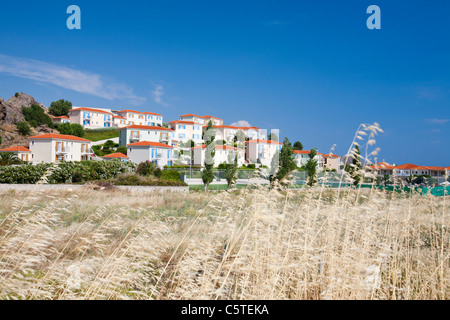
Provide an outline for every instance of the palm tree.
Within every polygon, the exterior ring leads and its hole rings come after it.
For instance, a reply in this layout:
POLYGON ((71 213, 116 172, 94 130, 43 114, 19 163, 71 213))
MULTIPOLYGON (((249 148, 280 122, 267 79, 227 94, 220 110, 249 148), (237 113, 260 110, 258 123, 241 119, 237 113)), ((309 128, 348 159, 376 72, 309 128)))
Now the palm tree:
POLYGON ((17 156, 17 155, 11 152, 1 152, 0 155, 0 166, 8 166, 14 164, 21 164, 22 162, 17 156))

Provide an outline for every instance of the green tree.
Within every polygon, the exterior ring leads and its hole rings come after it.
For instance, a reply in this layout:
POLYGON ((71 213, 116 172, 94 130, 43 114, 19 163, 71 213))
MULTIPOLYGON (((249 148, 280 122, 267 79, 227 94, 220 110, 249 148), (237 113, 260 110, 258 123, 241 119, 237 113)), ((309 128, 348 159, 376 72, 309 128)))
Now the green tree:
POLYGON ((127 155, 127 150, 126 146, 119 146, 116 150, 116 152, 122 153, 126 155, 127 155))
POLYGON ((207 190, 209 185, 214 179, 214 175, 212 170, 214 165, 215 147, 215 128, 210 120, 206 129, 203 133, 203 139, 206 141, 204 170, 202 172, 202 180, 205 186, 205 190, 207 190))
POLYGON ((11 152, 0 152, 0 166, 7 166, 15 164, 21 164, 22 162, 17 156, 17 155, 11 152))
POLYGON ((61 134, 72 135, 80 137, 83 137, 85 133, 85 131, 82 125, 74 123, 75 124, 67 123, 63 123, 58 126, 58 130, 61 134))
POLYGON ((314 147, 310 152, 309 154, 309 158, 307 162, 304 166, 305 169, 307 173, 307 184, 308 186, 312 186, 317 182, 316 180, 317 160, 314 159, 317 153, 317 151, 314 147))
POLYGON ((69 111, 72 107, 72 103, 63 99, 59 99, 61 100, 51 102, 50 108, 48 109, 49 113, 53 115, 54 116, 67 116, 69 115, 69 111))
POLYGON ((21 134, 25 136, 26 136, 30 135, 31 131, 30 127, 27 122, 20 122, 16 124, 16 127, 21 134))
POLYGON ((286 177, 294 170, 296 169, 296 165, 292 155, 293 155, 293 148, 287 137, 285 137, 283 143, 280 153, 279 162, 280 160, 279 169, 276 175, 277 178, 280 182, 286 177))
POLYGON ((49 127, 53 127, 53 123, 51 118, 46 114, 45 113, 43 108, 37 104, 35 104, 30 107, 22 107, 22 112, 27 122, 34 127, 45 124, 49 126, 49 127))
POLYGON ((227 189, 229 189, 235 182, 237 178, 238 158, 238 153, 236 153, 235 157, 233 162, 233 154, 231 151, 228 156, 228 163, 226 164, 225 173, 225 178, 227 182, 227 189))
POLYGON ((296 150, 303 150, 303 146, 301 142, 300 141, 296 141, 293 145, 293 149, 296 150))
POLYGON ((351 160, 352 158, 352 163, 347 162, 345 166, 344 165, 344 170, 349 173, 350 177, 353 179, 353 183, 356 187, 359 184, 362 178, 362 166, 361 161, 360 150, 358 145, 355 145, 354 149, 352 151, 351 160))

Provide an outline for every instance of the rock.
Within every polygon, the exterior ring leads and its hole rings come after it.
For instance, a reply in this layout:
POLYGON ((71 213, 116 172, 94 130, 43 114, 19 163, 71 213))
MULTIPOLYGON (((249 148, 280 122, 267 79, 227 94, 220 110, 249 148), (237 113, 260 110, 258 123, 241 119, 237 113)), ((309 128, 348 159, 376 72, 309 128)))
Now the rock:
POLYGON ((53 129, 49 128, 48 125, 44 124, 45 125, 39 125, 36 129, 38 132, 43 133, 53 133, 53 129))

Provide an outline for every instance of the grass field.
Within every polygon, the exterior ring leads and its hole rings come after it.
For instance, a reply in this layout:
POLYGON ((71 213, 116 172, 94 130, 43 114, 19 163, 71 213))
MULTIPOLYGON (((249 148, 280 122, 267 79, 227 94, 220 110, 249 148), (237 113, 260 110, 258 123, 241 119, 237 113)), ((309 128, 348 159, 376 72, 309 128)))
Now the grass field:
POLYGON ((85 135, 82 137, 84 138, 95 142, 96 141, 108 139, 115 138, 119 137, 119 129, 115 128, 111 129, 86 129, 85 131, 85 135))
POLYGON ((449 241, 450 205, 448 197, 408 195, 364 189, 354 190, 347 189, 335 190, 316 188, 281 191, 262 189, 244 189, 227 192, 192 192, 184 194, 149 194, 145 196, 111 190, 96 191, 90 189, 74 192, 25 193, 5 192, 0 194, 0 299, 449 299, 449 241))

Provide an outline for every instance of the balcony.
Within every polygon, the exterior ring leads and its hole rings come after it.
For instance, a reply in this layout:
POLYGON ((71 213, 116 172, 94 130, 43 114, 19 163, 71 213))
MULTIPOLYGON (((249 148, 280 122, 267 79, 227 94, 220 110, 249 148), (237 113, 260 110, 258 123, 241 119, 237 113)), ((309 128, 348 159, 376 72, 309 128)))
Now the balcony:
POLYGON ((131 141, 140 141, 140 136, 138 135, 132 135, 130 138, 131 141))
POLYGON ((65 154, 70 153, 70 147, 66 146, 67 147, 62 147, 58 148, 54 151, 56 151, 56 154, 65 154))

